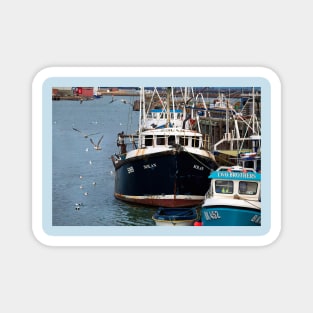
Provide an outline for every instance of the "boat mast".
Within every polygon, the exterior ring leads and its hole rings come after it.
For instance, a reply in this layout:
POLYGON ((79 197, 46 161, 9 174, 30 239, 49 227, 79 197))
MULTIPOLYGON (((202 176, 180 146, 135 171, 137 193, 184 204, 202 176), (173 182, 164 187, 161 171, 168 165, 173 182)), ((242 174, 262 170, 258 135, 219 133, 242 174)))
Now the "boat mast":
POLYGON ((145 124, 145 110, 144 91, 144 87, 141 87, 140 90, 140 101, 139 118, 139 136, 140 136, 142 129, 145 124))
POLYGON ((184 121, 187 115, 186 112, 187 98, 187 92, 188 88, 187 90, 188 87, 185 87, 184 98, 184 102, 183 113, 183 117, 184 121))
POLYGON ((254 136, 255 132, 255 100, 254 87, 252 87, 253 104, 252 111, 252 117, 253 115, 252 124, 252 131, 254 136))
POLYGON ((174 88, 171 88, 172 100, 172 104, 174 116, 175 116, 175 108, 174 93, 174 88))
MULTIPOLYGON (((225 96, 226 112, 226 130, 227 138, 229 138, 229 101, 225 96)), ((221 101, 223 102, 224 101, 224 97, 222 93, 222 97, 221 101)))
POLYGON ((167 107, 166 105, 167 111, 167 118, 166 127, 168 128, 170 125, 170 101, 171 91, 171 87, 168 87, 167 90, 167 104, 166 102, 167 107))

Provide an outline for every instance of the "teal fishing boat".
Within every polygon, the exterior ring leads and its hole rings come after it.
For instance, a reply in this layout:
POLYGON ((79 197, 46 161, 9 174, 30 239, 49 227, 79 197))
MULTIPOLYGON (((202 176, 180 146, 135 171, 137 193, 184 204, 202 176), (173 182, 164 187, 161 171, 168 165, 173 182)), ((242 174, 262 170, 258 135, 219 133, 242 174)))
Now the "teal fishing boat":
POLYGON ((210 188, 206 194, 204 202, 201 208, 201 222, 202 226, 261 226, 261 174, 250 168, 245 168, 238 166, 226 167, 228 166, 222 166, 210 174, 211 184, 210 188))

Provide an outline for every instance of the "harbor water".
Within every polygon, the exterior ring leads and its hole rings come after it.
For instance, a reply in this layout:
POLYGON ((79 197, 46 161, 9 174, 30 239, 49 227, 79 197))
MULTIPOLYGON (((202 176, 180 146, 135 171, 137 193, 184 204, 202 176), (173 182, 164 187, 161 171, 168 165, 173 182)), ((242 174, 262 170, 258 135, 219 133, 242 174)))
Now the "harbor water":
MULTIPOLYGON (((138 128, 139 111, 134 111, 132 105, 140 96, 111 96, 111 95, 80 102, 76 100, 54 100, 52 104, 52 179, 52 216, 53 226, 155 226, 152 216, 159 208, 126 203, 114 198, 114 190, 115 170, 110 156, 119 151, 116 142, 118 133, 123 131, 127 134, 134 134, 138 128), (93 144, 97 144, 102 135, 101 150, 95 150, 93 144)), ((205 102, 213 104, 214 99, 207 98, 205 102)))
POLYGON ((152 216, 158 208, 135 205, 122 202, 114 198, 114 167, 110 156, 119 150, 116 144, 117 134, 122 131, 126 133, 134 133, 138 127, 139 112, 133 110, 130 104, 134 101, 134 97, 114 97, 113 103, 110 95, 82 102, 66 100, 53 101, 52 108, 52 146, 53 150, 52 183, 52 215, 53 226, 155 226, 152 216), (103 134, 100 150, 95 150, 91 141, 97 143, 103 134))

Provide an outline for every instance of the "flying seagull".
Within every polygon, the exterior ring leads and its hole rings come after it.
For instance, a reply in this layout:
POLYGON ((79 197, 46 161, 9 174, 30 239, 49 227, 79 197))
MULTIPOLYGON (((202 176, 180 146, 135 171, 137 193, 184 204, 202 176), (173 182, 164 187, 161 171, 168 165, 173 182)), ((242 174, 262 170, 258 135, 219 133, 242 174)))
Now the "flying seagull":
POLYGON ((90 140, 93 145, 95 150, 101 150, 102 149, 100 145, 101 142, 103 138, 103 134, 96 145, 95 143, 94 143, 91 137, 90 140))
POLYGON ((73 127, 71 128, 76 131, 81 133, 82 134, 84 138, 88 138, 90 136, 94 135, 99 134, 99 132, 97 133, 89 134, 85 134, 83 133, 79 130, 73 127))

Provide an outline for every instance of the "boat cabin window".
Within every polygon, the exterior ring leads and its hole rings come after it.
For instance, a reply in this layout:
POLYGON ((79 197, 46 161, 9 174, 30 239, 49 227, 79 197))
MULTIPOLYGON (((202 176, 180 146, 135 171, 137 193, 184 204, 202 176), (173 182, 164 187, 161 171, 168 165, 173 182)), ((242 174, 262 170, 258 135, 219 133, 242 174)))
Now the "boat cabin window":
POLYGON ((158 115, 157 113, 153 113, 152 116, 154 119, 157 119, 158 115))
POLYGON ((159 145, 165 145, 165 136, 164 135, 162 136, 158 135, 160 136, 157 136, 157 139, 156 144, 159 145))
POLYGON ((254 163, 254 161, 245 161, 244 163, 244 167, 249 168, 255 168, 254 163))
POLYGON ((145 137, 145 146, 152 146, 153 144, 153 136, 152 135, 148 135, 146 136, 145 137))
POLYGON ((193 137, 192 140, 192 147, 199 147, 200 142, 200 138, 198 137, 193 137))
POLYGON ((179 138, 179 141, 180 145, 184 146, 188 146, 188 137, 182 136, 179 138))
POLYGON ((232 194, 233 192, 233 181, 217 180, 215 182, 215 192, 217 193, 228 194, 232 194))
POLYGON ((256 182, 252 182, 240 181, 239 184, 239 194, 251 195, 255 195, 257 192, 258 184, 256 182))
POLYGON ((175 144, 175 136, 169 136, 168 139, 168 145, 172 145, 175 144))

